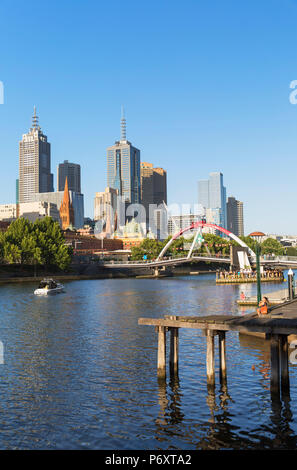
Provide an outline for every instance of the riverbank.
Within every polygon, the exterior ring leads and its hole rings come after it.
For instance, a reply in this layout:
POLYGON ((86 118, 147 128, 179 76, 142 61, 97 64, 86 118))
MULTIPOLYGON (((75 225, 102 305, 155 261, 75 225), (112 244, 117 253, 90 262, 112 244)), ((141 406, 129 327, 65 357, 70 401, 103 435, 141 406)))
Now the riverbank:
MULTIPOLYGON (((37 282, 41 280, 45 277, 49 277, 54 278, 60 281, 108 279, 129 278, 138 278, 149 279, 155 277, 150 269, 141 269, 131 266, 131 268, 121 268, 120 265, 116 268, 112 269, 101 266, 96 263, 89 263, 81 264, 72 264, 68 272, 51 269, 46 269, 42 267, 11 265, 4 265, 0 266, 0 284, 10 283, 37 282)), ((160 276, 155 278, 175 277, 193 275, 214 274, 216 271, 216 267, 206 266, 201 263, 194 266, 177 267, 160 271, 160 276)))

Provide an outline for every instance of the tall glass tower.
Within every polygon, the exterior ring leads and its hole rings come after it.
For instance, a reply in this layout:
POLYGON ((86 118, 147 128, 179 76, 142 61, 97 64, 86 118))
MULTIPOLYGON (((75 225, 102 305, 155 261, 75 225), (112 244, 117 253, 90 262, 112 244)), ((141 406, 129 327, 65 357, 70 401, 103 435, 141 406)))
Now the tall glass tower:
POLYGON ((121 126, 121 137, 120 141, 116 141, 114 145, 107 148, 107 186, 116 190, 118 190, 120 197, 121 195, 126 203, 141 203, 140 174, 140 151, 129 142, 126 137, 126 120, 122 111, 121 126))
POLYGON ((227 228, 226 196, 226 189, 223 183, 223 174, 219 172, 211 172, 208 180, 202 180, 198 182, 198 203, 202 205, 206 210, 207 218, 212 218, 211 222, 222 227, 227 228))
POLYGON ((23 135, 19 145, 19 203, 31 202, 35 193, 53 192, 53 175, 51 172, 51 157, 50 144, 47 140, 47 136, 43 134, 38 123, 38 118, 36 114, 36 109, 34 106, 34 114, 32 120, 32 126, 29 132, 23 135))

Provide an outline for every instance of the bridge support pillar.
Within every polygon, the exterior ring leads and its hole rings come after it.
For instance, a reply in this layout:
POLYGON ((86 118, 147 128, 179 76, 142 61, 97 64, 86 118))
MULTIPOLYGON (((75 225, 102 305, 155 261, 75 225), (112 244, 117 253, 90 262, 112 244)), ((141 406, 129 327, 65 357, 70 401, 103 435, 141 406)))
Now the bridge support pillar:
POLYGON ((159 267, 155 267, 154 270, 154 276, 157 277, 159 276, 159 267))

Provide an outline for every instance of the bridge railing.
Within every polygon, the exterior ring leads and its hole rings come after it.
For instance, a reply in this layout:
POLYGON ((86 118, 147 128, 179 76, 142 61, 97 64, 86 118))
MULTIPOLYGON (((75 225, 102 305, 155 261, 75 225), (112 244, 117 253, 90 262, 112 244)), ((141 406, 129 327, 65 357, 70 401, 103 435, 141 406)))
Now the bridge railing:
MULTIPOLYGON (((166 256, 159 260, 155 259, 153 260, 129 260, 125 261, 113 260, 105 260, 103 259, 98 263, 105 264, 121 265, 124 264, 134 265, 141 264, 152 264, 158 263, 183 259, 187 259, 187 256, 183 254, 179 254, 175 256, 166 256)), ((218 254, 214 255, 210 255, 206 253, 201 254, 197 255, 191 257, 191 259, 206 257, 205 258, 217 259, 217 258, 229 260, 230 256, 226 255, 222 255, 218 254)))
POLYGON ((261 262, 262 261, 273 261, 288 262, 292 261, 292 262, 296 261, 297 263, 297 256, 284 256, 268 255, 264 255, 260 257, 261 262))

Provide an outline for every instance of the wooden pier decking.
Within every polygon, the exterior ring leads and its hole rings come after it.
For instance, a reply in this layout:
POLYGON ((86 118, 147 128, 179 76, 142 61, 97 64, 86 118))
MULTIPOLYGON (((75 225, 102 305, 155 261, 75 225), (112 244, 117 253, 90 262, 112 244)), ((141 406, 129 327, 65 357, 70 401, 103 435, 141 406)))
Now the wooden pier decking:
POLYGON ((166 315, 162 318, 139 318, 138 324, 154 326, 158 334, 157 374, 160 379, 166 379, 166 332, 170 331, 170 350, 169 359, 170 373, 178 373, 179 328, 188 328, 201 329, 206 337, 206 373, 208 386, 215 387, 215 368, 214 359, 215 337, 218 337, 220 365, 220 380, 223 385, 227 380, 226 347, 226 332, 231 331, 242 333, 264 333, 266 338, 270 339, 271 361, 271 394, 279 396, 281 390, 283 394, 289 394, 288 335, 297 335, 297 298, 278 307, 274 307, 270 314, 260 317, 255 313, 242 316, 226 315, 192 316, 172 316, 166 315))
MULTIPOLYGON (((268 306, 274 306, 282 304, 290 299, 289 298, 289 293, 288 289, 282 289, 277 291, 267 292, 262 293, 262 295, 267 297, 268 299, 268 306)), ((238 306, 258 306, 257 296, 253 296, 248 296, 243 299, 239 299, 236 301, 238 306)))

